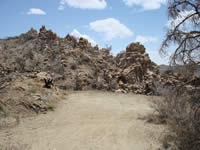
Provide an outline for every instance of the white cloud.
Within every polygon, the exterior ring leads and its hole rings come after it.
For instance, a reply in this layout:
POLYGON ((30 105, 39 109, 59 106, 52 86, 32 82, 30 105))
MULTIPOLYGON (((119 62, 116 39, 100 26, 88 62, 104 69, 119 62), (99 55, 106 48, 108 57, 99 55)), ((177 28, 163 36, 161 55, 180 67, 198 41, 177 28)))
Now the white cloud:
POLYGON ((144 10, 149 10, 158 9, 162 6, 160 5, 164 5, 167 4, 167 0, 123 0, 123 1, 126 5, 130 7, 134 5, 137 5, 143 7, 144 10))
POLYGON ((87 35, 83 34, 81 34, 78 30, 74 29, 71 33, 72 36, 73 34, 73 36, 78 38, 82 37, 88 40, 92 45, 93 46, 95 46, 97 44, 92 38, 87 35))
MULTIPOLYGON (((170 19, 167 23, 166 26, 169 28, 173 28, 179 24, 180 22, 184 20, 184 18, 185 18, 190 15, 196 12, 193 11, 195 10, 191 10, 189 11, 184 11, 180 12, 176 19, 174 20, 170 19)), ((182 25, 187 26, 191 25, 192 20, 191 22, 191 20, 188 20, 182 25)))
POLYGON ((46 15, 46 12, 38 8, 30 8, 28 12, 26 13, 29 15, 46 15))
POLYGON ((58 10, 64 10, 64 5, 60 5, 58 8, 58 10))
POLYGON ((169 65, 169 56, 164 57, 159 54, 159 50, 147 50, 149 49, 146 50, 149 55, 150 59, 157 64, 160 65, 162 64, 169 65))
POLYGON ((93 30, 97 32, 103 33, 106 40, 112 40, 112 39, 117 37, 124 38, 129 37, 133 35, 133 32, 127 27, 123 24, 119 23, 121 22, 113 18, 109 18, 107 19, 94 21, 94 22, 89 23, 89 27, 93 30))
POLYGON ((148 36, 144 36, 138 35, 137 37, 136 35, 136 40, 134 41, 139 42, 142 44, 144 44, 150 42, 156 42, 157 40, 157 38, 156 37, 148 36))
POLYGON ((107 4, 105 0, 61 0, 60 3, 60 5, 58 9, 61 10, 65 9, 64 8, 65 3, 66 4, 71 7, 85 9, 102 9, 106 8, 107 4))

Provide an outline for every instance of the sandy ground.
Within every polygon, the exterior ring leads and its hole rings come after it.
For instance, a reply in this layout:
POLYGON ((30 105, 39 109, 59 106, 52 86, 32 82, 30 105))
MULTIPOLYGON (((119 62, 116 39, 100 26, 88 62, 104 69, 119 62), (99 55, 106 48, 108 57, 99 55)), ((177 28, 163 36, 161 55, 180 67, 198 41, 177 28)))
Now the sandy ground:
POLYGON ((163 130, 163 126, 146 123, 144 120, 138 119, 138 117, 144 116, 152 112, 150 106, 150 97, 140 95, 128 94, 121 94, 102 92, 91 91, 89 92, 74 92, 67 96, 65 100, 59 102, 59 104, 55 111, 40 115, 36 117, 22 119, 17 127, 9 129, 4 129, 0 131, 0 145, 21 145, 19 149, 36 150, 150 150, 157 149, 159 146, 160 135, 163 130))

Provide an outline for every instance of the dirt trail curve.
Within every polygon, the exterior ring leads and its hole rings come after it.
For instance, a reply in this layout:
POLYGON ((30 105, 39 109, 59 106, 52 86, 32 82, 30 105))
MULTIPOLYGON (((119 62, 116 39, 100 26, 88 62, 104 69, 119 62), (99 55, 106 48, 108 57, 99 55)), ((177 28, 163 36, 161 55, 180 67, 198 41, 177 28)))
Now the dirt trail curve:
POLYGON ((149 97, 140 95, 126 94, 121 94, 101 92, 92 91, 90 92, 75 92, 69 95, 65 100, 61 101, 55 111, 35 117, 27 119, 23 119, 17 127, 10 129, 0 131, 0 143, 14 144, 25 144, 24 149, 33 150, 151 150, 159 148, 159 138, 163 128, 162 126, 145 123, 145 121, 137 118, 151 112, 152 110, 149 106, 149 97))

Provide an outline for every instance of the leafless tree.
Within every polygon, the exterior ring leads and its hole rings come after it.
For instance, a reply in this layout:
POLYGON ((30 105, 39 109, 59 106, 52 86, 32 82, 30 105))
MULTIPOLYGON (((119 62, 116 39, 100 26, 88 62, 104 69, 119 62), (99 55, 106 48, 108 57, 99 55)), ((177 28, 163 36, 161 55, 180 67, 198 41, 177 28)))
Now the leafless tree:
POLYGON ((166 37, 161 46, 160 51, 164 55, 170 47, 171 48, 176 47, 171 57, 170 61, 172 65, 179 64, 200 64, 200 0, 169 0, 168 3, 168 11, 169 21, 167 29, 166 37))

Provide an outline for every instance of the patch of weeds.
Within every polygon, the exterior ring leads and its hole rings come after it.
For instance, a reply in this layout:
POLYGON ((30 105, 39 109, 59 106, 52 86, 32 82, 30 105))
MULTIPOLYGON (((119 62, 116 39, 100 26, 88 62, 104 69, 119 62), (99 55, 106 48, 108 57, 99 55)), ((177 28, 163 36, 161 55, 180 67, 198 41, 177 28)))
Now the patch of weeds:
POLYGON ((149 115, 142 117, 137 118, 143 120, 144 120, 148 123, 159 124, 167 124, 166 118, 160 115, 155 113, 150 113, 152 114, 147 114, 149 115))
MULTIPOLYGON (((180 87, 175 87, 175 88, 167 91, 165 90, 162 95, 164 98, 159 100, 155 100, 154 103, 154 109, 158 115, 157 116, 157 120, 161 120, 167 124, 169 130, 167 131, 170 132, 166 134, 163 140, 163 146, 167 148, 169 147, 174 150, 199 150, 200 148, 200 144, 199 140, 200 134, 200 94, 197 88, 191 92, 188 92, 187 89, 180 87)), ((155 121, 150 118, 150 121, 155 121)))
POLYGON ((8 116, 8 112, 5 106, 4 106, 0 104, 0 117, 3 116, 3 117, 7 117, 8 116))
POLYGON ((5 145, 1 145, 0 143, 0 150, 26 150, 31 148, 26 144, 21 144, 17 143, 17 144, 6 143, 5 145))
POLYGON ((37 89, 36 88, 32 88, 28 91, 31 93, 35 94, 37 91, 37 89))
POLYGON ((51 111, 55 110, 56 106, 56 104, 54 103, 50 103, 48 104, 47 105, 47 109, 49 110, 53 110, 51 111))

